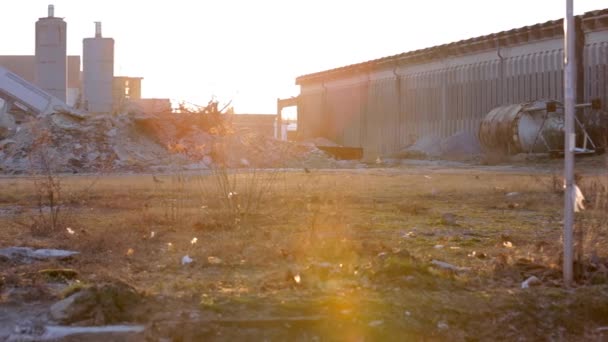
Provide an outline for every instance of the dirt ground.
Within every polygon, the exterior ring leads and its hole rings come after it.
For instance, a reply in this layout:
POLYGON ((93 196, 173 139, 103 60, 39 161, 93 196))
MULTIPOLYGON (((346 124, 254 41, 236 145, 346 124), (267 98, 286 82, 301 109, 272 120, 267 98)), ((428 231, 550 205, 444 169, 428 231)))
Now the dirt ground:
POLYGON ((110 323, 139 323, 147 328, 141 339, 155 341, 236 340, 359 341, 382 340, 601 340, 608 324, 608 177, 605 157, 582 160, 576 166, 582 178, 577 182, 587 199, 586 210, 576 215, 577 226, 583 233, 575 286, 564 289, 561 279, 561 241, 563 197, 560 174, 561 160, 493 166, 440 162, 417 162, 391 167, 375 165, 355 170, 280 170, 170 174, 93 175, 85 176, 52 175, 61 183, 55 209, 60 208, 54 229, 47 220, 54 209, 46 202, 47 194, 39 195, 44 179, 28 177, 0 177, 0 248, 14 246, 66 249, 81 252, 70 259, 26 263, 0 258, 0 340, 7 338, 17 324, 26 320, 55 323, 48 313, 50 305, 71 294, 106 283, 129 284, 142 297, 118 319, 91 320, 90 316, 72 317, 68 325, 96 325, 110 323), (49 276, 48 270, 72 270, 76 275, 49 276), (522 282, 533 276, 539 279, 523 290, 522 282), (185 255, 194 261, 183 264, 185 255))

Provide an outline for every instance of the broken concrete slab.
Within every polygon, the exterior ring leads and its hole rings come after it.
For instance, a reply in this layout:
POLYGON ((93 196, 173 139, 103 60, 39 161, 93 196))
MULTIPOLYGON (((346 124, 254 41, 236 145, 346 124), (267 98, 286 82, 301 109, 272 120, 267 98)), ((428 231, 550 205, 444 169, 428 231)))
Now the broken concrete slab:
POLYGON ((7 341, 55 341, 59 340, 82 341, 138 341, 143 339, 144 335, 145 327, 141 325, 119 325, 97 326, 58 326, 46 325, 48 326, 26 327, 21 327, 15 328, 16 332, 8 337, 7 341))
POLYGON ((6 248, 0 249, 0 255, 7 258, 12 261, 29 262, 37 260, 43 260, 58 259, 60 260, 69 258, 75 255, 79 254, 79 252, 73 251, 53 249, 36 249, 29 247, 10 247, 6 248))

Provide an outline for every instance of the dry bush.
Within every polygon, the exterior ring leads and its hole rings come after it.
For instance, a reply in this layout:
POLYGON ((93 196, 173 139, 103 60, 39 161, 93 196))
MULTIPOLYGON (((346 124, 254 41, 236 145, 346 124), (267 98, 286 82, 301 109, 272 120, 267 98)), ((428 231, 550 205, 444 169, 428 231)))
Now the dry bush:
POLYGON ((61 166, 58 161, 58 151, 54 149, 56 144, 51 133, 42 120, 32 123, 33 140, 29 153, 30 173, 33 183, 33 194, 35 210, 31 214, 24 222, 15 222, 20 226, 28 227, 33 235, 49 235, 64 231, 66 227, 71 226, 73 213, 69 209, 75 205, 79 205, 86 202, 99 178, 111 167, 110 163, 99 170, 96 177, 83 187, 76 191, 64 188, 63 183, 63 178, 58 171, 61 166))
POLYGON ((237 171, 228 169, 225 165, 217 165, 212 167, 210 174, 197 177, 203 215, 203 220, 214 221, 216 226, 238 226, 245 220, 259 213, 266 198, 271 195, 279 177, 279 171, 275 170, 264 171, 254 168, 237 171))
POLYGON ((64 229, 64 217, 63 212, 64 200, 62 193, 61 179, 56 172, 56 163, 52 152, 49 147, 53 146, 53 142, 49 131, 38 128, 34 131, 36 136, 33 142, 30 158, 30 169, 32 172, 36 203, 36 212, 30 216, 28 225, 33 235, 47 235, 58 231, 64 229))
POLYGON ((597 178, 587 182, 581 182, 581 190, 586 198, 586 203, 587 209, 584 216, 577 225, 580 229, 577 229, 576 243, 579 248, 578 254, 582 258, 583 252, 588 251, 587 254, 596 255, 601 251, 600 247, 605 246, 608 236, 608 178, 597 178))

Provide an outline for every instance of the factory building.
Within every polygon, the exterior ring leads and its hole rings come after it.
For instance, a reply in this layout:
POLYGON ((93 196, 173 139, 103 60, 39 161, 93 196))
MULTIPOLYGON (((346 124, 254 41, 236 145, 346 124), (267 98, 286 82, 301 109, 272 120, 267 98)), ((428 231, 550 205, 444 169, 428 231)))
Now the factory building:
MULTIPOLYGON (((563 20, 556 20, 534 25, 378 59, 298 77, 295 83, 301 87, 297 100, 298 114, 298 136, 303 139, 322 137, 332 140, 344 146, 363 148, 366 159, 393 153, 426 136, 448 137, 458 132, 466 132, 476 136, 483 117, 495 107, 540 99, 563 100, 563 20)), ((608 9, 586 13, 576 18, 577 102, 582 103, 594 98, 600 98, 605 107, 608 102, 608 9)))
POLYGON ((145 99, 141 97, 142 77, 114 76, 114 39, 102 36, 101 23, 95 22, 95 37, 83 39, 82 70, 80 56, 67 56, 67 24, 63 18, 55 17, 55 9, 53 5, 48 5, 48 17, 40 18, 35 24, 35 55, 0 56, 0 65, 49 94, 72 107, 94 113, 115 113, 133 109, 150 113, 157 113, 171 111, 170 99, 145 99))

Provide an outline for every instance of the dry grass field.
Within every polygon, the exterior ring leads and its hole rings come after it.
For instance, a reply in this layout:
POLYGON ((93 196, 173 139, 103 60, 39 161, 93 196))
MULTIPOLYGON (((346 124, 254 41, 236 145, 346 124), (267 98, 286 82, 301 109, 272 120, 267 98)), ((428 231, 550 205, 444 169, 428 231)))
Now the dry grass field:
MULTIPOLYGON (((106 282, 120 282, 134 287, 145 298, 136 313, 120 320, 145 324, 147 340, 299 340, 303 341, 424 340, 577 340, 602 338, 602 327, 608 326, 608 229, 607 176, 586 172, 578 183, 587 198, 587 210, 576 215, 577 226, 582 232, 576 286, 565 290, 561 281, 561 239, 563 200, 560 178, 549 172, 499 171, 491 169, 432 169, 403 167, 386 169, 281 171, 154 175, 58 176, 56 203, 49 207, 46 180, 26 177, 0 179, 0 247, 17 246, 66 249, 81 252, 71 260, 18 263, 0 259, 0 323, 8 325, 28 315, 27 305, 40 314, 52 303, 80 289, 106 282), (74 276, 53 277, 40 270, 74 270, 74 276), (540 281, 523 290, 521 283, 533 275, 540 281), (184 255, 194 260, 182 265, 184 255), (55 224, 48 218, 56 212, 55 224)), ((100 324, 91 319, 71 324, 100 324)))

